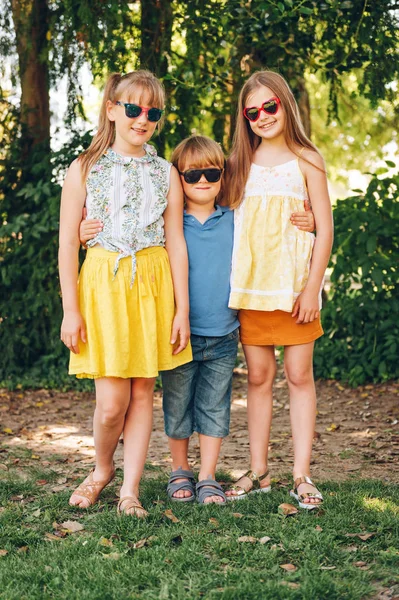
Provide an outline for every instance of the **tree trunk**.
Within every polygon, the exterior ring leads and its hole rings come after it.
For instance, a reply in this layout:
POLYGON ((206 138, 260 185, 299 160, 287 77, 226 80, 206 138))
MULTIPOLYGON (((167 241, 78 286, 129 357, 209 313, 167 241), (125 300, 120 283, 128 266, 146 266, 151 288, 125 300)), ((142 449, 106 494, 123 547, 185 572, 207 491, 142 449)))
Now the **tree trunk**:
POLYGON ((12 13, 16 36, 17 49, 19 60, 19 70, 21 86, 21 124, 24 128, 26 140, 24 144, 26 154, 30 152, 31 147, 39 143, 49 141, 50 133, 49 82, 47 48, 48 16, 48 5, 47 0, 12 0, 12 13))
POLYGON ((168 67, 168 55, 170 51, 172 34, 173 16, 172 4, 170 0, 141 0, 141 38, 140 61, 140 67, 149 70, 161 78, 166 75, 168 67))
MULTIPOLYGON (((141 0, 141 37, 140 60, 140 68, 149 70, 162 80, 168 72, 168 56, 170 55, 172 34, 173 16, 172 2, 169 0, 141 0)), ((165 149, 165 139, 162 133, 156 140, 159 153, 163 156, 165 149)), ((167 102, 172 91, 169 81, 164 80, 167 102)))

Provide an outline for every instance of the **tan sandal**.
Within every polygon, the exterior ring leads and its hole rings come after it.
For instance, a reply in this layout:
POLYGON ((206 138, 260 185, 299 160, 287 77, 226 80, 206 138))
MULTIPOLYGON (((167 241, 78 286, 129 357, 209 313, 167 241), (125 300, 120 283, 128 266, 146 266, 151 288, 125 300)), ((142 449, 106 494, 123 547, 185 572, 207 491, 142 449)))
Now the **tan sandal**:
POLYGON ((231 495, 226 494, 227 501, 230 501, 242 499, 247 497, 251 494, 258 493, 269 493, 271 490, 271 485, 267 486, 261 487, 260 483, 269 476, 269 469, 263 475, 259 476, 253 471, 249 470, 245 474, 241 476, 235 484, 227 489, 226 492, 233 491, 238 493, 231 495), (245 486, 237 483, 245 478, 249 479, 249 485, 245 486))
MULTIPOLYGON (((107 480, 97 481, 93 480, 94 467, 90 472, 86 480, 79 485, 76 489, 71 496, 76 495, 89 500, 90 504, 83 508, 88 508, 96 503, 103 489, 114 479, 115 475, 115 467, 113 470, 112 474, 107 480)), ((71 506, 80 506, 77 504, 72 504, 69 502, 71 506)))
POLYGON ((135 516, 138 518, 146 518, 149 514, 143 507, 137 497, 133 496, 123 496, 119 501, 117 507, 117 511, 119 514, 123 514, 131 516, 135 516), (123 503, 125 506, 121 507, 123 503))
POLYGON ((300 476, 294 480, 294 489, 290 491, 290 496, 296 499, 300 508, 311 510, 315 509, 321 506, 323 502, 323 497, 322 495, 309 477, 305 475, 306 476, 300 476), (298 492, 298 488, 302 483, 307 483, 315 488, 316 492, 307 492, 300 494, 298 492), (307 498, 320 500, 316 503, 306 502, 303 501, 307 498))

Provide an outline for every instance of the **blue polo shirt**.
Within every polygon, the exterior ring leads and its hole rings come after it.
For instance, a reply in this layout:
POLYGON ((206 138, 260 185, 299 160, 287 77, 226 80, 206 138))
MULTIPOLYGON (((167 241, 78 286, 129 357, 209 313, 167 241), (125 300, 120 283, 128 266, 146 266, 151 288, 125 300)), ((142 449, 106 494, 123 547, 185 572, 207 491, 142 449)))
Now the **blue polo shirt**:
POLYGON ((217 337, 227 335, 239 326, 237 315, 238 311, 228 308, 228 303, 230 291, 230 278, 233 246, 234 224, 233 212, 225 207, 217 206, 215 210, 202 225, 193 215, 184 213, 184 233, 188 250, 189 268, 189 290, 190 312, 189 316, 191 333, 202 336, 213 336, 217 337))

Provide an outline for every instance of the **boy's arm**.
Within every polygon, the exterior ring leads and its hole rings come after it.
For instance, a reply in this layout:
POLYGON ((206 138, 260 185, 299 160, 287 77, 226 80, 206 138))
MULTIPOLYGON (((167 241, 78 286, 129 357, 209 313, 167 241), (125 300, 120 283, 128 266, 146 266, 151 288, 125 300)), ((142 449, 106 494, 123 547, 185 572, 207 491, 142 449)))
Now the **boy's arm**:
POLYGON ((290 220, 292 224, 300 230, 311 232, 315 231, 315 221, 314 216, 309 200, 305 200, 304 205, 305 211, 301 212, 292 213, 290 220))
POLYGON ((97 233, 101 232, 103 228, 103 224, 100 220, 96 219, 86 219, 87 209, 83 207, 82 219, 79 228, 79 239, 82 246, 86 247, 86 243, 95 237, 97 233))

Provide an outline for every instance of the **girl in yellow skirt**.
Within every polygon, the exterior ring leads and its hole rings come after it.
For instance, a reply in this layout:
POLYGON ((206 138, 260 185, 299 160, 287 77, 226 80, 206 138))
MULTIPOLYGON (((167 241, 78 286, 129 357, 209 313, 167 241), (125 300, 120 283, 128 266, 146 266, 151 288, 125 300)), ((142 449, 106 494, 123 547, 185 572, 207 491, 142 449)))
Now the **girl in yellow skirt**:
POLYGON ((274 345, 284 345, 284 365, 289 388, 292 435, 294 448, 293 487, 291 494, 302 508, 313 509, 323 501, 322 496, 310 479, 310 462, 316 412, 316 400, 312 362, 314 342, 323 333, 320 322, 321 289, 332 246, 333 226, 324 162, 319 152, 305 135, 294 96, 286 82, 280 75, 270 71, 261 71, 251 76, 241 91, 237 116, 237 126, 227 170, 225 199, 228 205, 235 210, 235 230, 229 307, 239 309, 240 333, 248 367, 248 423, 250 440, 251 468, 226 494, 231 499, 242 498, 255 491, 270 491, 270 479, 267 465, 268 449, 272 415, 272 386, 276 371, 274 345), (290 224, 288 216, 302 208, 305 199, 310 199, 317 227, 317 237, 290 224))
POLYGON ((119 512, 140 517, 147 515, 139 500, 139 484, 145 463, 152 426, 153 388, 159 371, 174 368, 190 361, 192 357, 189 341, 187 252, 183 232, 183 197, 178 172, 168 162, 157 156, 155 149, 147 143, 162 122, 165 99, 162 83, 148 71, 137 71, 125 75, 113 74, 107 82, 100 114, 98 131, 88 149, 70 165, 64 184, 61 203, 59 264, 64 314, 60 338, 71 351, 69 374, 95 379, 96 403, 93 426, 97 465, 70 497, 70 504, 86 508, 96 502, 102 490, 114 477, 113 456, 122 431, 124 436, 124 476, 118 507, 119 512), (83 207, 87 208, 87 217, 101 220, 103 225, 89 244, 87 255, 78 277, 79 228, 83 207))

